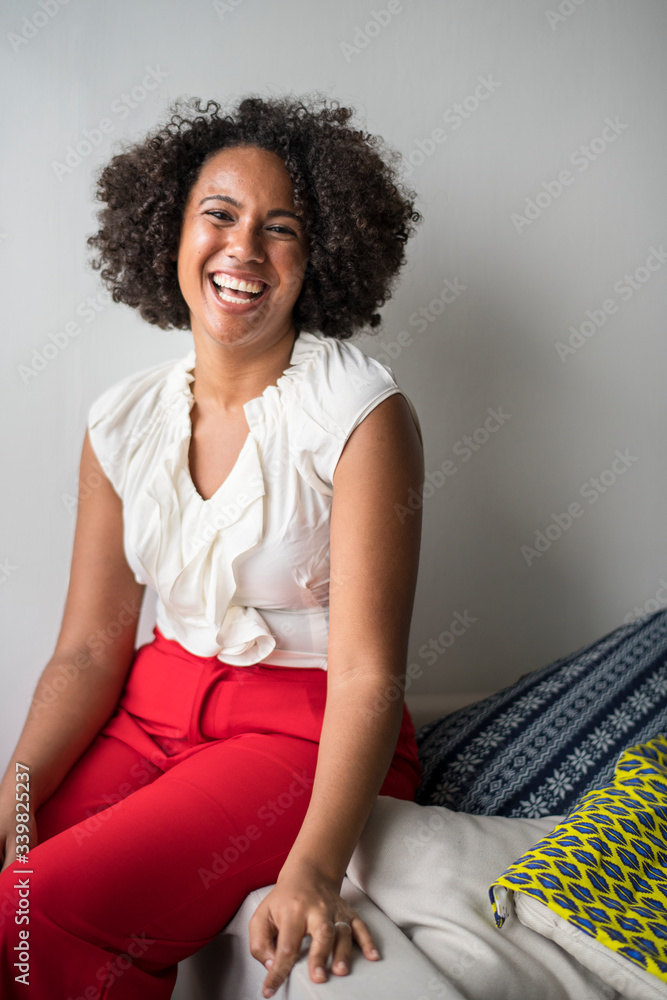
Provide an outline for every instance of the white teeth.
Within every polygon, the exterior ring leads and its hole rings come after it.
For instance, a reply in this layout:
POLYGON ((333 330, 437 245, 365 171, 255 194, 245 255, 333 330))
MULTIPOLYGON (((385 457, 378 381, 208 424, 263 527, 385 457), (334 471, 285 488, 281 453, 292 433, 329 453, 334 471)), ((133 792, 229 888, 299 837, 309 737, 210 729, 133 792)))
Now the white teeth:
POLYGON ((237 296, 233 296, 226 294, 221 289, 217 289, 216 293, 222 300, 237 304, 244 302, 249 302, 253 300, 245 300, 241 299, 237 296))
POLYGON ((213 282, 219 287, 225 287, 252 293, 257 293, 262 291, 264 287, 264 283, 240 280, 224 274, 214 274, 212 277, 213 282))

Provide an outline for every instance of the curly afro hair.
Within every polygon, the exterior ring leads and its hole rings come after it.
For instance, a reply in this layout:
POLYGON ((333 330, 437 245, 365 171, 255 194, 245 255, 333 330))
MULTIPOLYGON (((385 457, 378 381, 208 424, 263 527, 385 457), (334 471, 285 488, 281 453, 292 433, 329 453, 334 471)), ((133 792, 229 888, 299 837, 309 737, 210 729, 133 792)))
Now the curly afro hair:
POLYGON ((138 308, 143 319, 164 329, 190 329, 190 313, 179 286, 175 261, 185 205, 191 188, 207 158, 224 148, 250 144, 280 155, 294 186, 294 199, 304 216, 309 255, 304 281, 293 315, 295 329, 345 339, 364 326, 377 327, 381 321, 377 309, 390 297, 393 281, 405 260, 405 245, 422 216, 414 208, 415 193, 401 185, 398 174, 399 155, 384 145, 383 140, 348 125, 355 111, 322 97, 266 99, 250 95, 225 114, 218 102, 185 97, 171 106, 167 123, 111 159, 98 175, 96 198, 105 205, 99 212, 99 230, 86 241, 96 254, 91 262, 111 290, 113 300, 138 308))

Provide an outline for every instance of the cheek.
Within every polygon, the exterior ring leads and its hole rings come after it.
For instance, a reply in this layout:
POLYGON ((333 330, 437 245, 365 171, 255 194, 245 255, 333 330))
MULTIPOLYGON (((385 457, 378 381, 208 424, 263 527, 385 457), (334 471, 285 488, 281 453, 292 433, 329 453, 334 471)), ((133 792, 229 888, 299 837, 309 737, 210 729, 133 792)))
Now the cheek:
POLYGON ((187 282, 197 281, 203 265, 208 255, 206 241, 202 235, 186 234, 186 238, 181 240, 181 245, 178 256, 178 274, 179 282, 187 282))
POLYGON ((283 284, 288 295, 295 300, 298 296, 302 287, 305 274, 306 262, 306 257, 301 253, 290 253, 286 258, 283 264, 283 284))

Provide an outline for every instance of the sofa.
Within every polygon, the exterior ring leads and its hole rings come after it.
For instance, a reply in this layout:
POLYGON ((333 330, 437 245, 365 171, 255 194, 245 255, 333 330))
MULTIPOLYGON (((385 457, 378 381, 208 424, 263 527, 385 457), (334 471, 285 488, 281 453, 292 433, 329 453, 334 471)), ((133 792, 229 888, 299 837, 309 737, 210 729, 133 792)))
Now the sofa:
MULTIPOLYGON (((510 687, 421 728, 417 735, 424 776, 415 803, 379 796, 348 867, 341 891, 371 928, 383 959, 368 963, 356 948, 350 975, 314 985, 308 978, 305 941, 301 957, 276 996, 291 1000, 380 997, 388 1000, 658 1000, 667 995, 667 613, 665 609, 623 625, 596 642, 522 678, 510 687)), ((253 891, 213 943, 180 964, 173 1000, 258 1000, 266 971, 249 953, 247 928, 250 917, 270 886, 253 891)))

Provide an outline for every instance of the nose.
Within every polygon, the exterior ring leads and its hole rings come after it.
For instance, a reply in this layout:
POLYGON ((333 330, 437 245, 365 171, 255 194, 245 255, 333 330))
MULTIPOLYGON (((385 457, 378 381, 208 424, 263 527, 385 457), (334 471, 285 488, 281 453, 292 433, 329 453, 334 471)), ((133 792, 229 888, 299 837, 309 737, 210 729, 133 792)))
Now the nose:
POLYGON ((228 256, 244 262, 251 261, 262 262, 265 257, 265 250, 260 227, 250 219, 240 221, 227 231, 227 239, 225 247, 225 252, 228 256))

